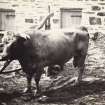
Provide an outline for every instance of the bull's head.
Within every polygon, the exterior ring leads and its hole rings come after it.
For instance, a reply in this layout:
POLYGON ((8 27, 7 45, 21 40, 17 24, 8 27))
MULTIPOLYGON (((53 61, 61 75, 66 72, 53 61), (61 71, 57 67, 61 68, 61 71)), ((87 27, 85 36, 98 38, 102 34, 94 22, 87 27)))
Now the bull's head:
POLYGON ((4 46, 3 52, 2 55, 2 60, 6 60, 7 61, 8 60, 13 61, 11 60, 15 60, 22 56, 21 54, 24 53, 24 41, 28 40, 26 39, 30 37, 27 35, 26 37, 25 34, 17 34, 11 42, 4 46))
POLYGON ((0 60, 2 61, 6 61, 3 67, 0 71, 1 74, 5 68, 9 65, 12 60, 20 59, 19 58, 23 55, 21 55, 24 51, 24 45, 23 47, 24 43, 23 45, 24 41, 25 41, 29 38, 31 37, 27 36, 20 36, 23 34, 19 34, 15 36, 17 37, 13 38, 15 39, 13 40, 9 43, 6 45, 5 45, 3 50, 2 57, 0 60))

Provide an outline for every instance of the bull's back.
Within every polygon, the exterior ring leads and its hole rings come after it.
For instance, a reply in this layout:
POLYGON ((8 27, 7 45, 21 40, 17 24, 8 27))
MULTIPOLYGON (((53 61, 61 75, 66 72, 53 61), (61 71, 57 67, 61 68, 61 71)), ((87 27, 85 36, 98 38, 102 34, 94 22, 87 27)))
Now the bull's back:
POLYGON ((35 50, 34 54, 37 55, 37 59, 39 59, 36 61, 41 61, 41 62, 43 61, 49 64, 54 64, 67 62, 73 55, 74 53, 74 41, 75 35, 72 34, 71 37, 67 37, 69 36, 67 35, 63 32, 59 31, 59 32, 44 33, 44 34, 41 33, 34 36, 34 35, 31 37, 33 48, 35 48, 35 50))
MULTIPOLYGON (((29 51, 32 56, 33 54, 33 58, 35 62, 41 63, 41 61, 44 65, 53 64, 58 64, 67 62, 67 61, 75 55, 76 51, 76 47, 78 43, 76 43, 77 38, 78 39, 77 35, 78 36, 81 38, 85 38, 86 40, 85 42, 88 43, 88 38, 87 40, 88 35, 88 34, 85 30, 84 32, 82 31, 75 31, 77 32, 69 31, 64 31, 58 30, 60 31, 39 31, 34 33, 34 32, 30 35, 32 47, 29 51)), ((83 42, 84 46, 86 44, 83 42)))

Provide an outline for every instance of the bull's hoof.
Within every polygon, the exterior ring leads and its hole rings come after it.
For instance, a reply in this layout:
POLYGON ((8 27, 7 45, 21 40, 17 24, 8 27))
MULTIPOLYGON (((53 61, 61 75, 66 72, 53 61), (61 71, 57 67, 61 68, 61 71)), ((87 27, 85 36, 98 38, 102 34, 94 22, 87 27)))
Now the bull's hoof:
POLYGON ((39 97, 38 102, 46 102, 49 98, 47 96, 43 95, 44 96, 39 97))
POLYGON ((34 90, 34 95, 35 97, 39 97, 41 95, 41 91, 39 90, 40 91, 34 90))
POLYGON ((32 94, 32 90, 27 88, 25 88, 23 92, 25 94, 32 94))
POLYGON ((80 80, 76 77, 71 79, 71 83, 74 87, 74 85, 78 85, 83 81, 81 80, 80 80))
POLYGON ((79 85, 82 81, 78 80, 75 80, 75 85, 79 85))

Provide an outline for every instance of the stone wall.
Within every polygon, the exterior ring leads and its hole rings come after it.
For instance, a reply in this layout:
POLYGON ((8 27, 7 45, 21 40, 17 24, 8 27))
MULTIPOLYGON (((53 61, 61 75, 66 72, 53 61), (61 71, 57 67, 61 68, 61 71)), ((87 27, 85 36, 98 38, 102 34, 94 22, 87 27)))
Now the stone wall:
POLYGON ((81 25, 84 25, 90 27, 103 29, 103 28, 105 24, 105 6, 105 2, 104 0, 102 1, 98 0, 94 1, 90 0, 6 0, 6 2, 8 1, 11 6, 11 8, 15 9, 16 13, 15 22, 15 30, 25 30, 29 27, 33 25, 37 26, 41 21, 49 12, 49 5, 50 7, 50 12, 54 12, 54 16, 51 19, 51 27, 52 29, 56 28, 60 28, 61 26, 61 8, 82 8, 82 18, 81 25))

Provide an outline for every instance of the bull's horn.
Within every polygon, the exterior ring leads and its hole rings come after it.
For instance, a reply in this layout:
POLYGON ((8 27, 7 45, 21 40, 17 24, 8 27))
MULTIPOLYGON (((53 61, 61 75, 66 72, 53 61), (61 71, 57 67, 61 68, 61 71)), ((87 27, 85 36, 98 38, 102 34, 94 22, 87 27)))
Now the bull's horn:
POLYGON ((21 33, 20 35, 22 35, 20 36, 26 39, 30 39, 30 36, 29 35, 25 33, 21 33))
POLYGON ((30 39, 30 36, 27 34, 23 32, 21 33, 16 33, 15 36, 19 36, 25 39, 30 39))

